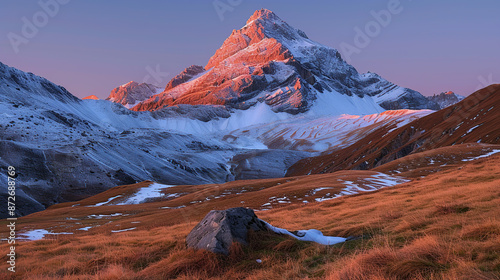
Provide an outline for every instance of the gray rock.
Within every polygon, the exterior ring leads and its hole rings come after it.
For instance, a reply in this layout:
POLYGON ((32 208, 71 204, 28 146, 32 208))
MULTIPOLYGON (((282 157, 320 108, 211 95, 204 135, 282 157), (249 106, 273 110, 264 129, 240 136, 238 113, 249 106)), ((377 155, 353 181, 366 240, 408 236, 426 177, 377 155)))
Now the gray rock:
POLYGON ((193 228, 186 238, 187 246, 196 249, 204 249, 221 254, 229 255, 229 249, 232 243, 237 242, 247 246, 247 236, 250 229, 255 231, 268 230, 265 225, 255 214, 253 210, 241 207, 224 210, 211 210, 200 223, 193 228))

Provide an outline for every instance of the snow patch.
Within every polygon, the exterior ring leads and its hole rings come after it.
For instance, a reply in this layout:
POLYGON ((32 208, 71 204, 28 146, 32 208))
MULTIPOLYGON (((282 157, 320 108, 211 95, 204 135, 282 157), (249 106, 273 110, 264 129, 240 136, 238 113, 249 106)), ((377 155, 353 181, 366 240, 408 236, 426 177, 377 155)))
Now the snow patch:
POLYGON ((34 229, 36 230, 31 230, 23 233, 19 233, 18 236, 22 236, 23 237, 18 237, 18 239, 23 240, 27 240, 31 241, 43 239, 45 235, 50 235, 69 234, 74 234, 70 232, 60 232, 56 233, 43 229, 34 229))
POLYGON ((94 228, 92 226, 88 226, 86 227, 80 228, 77 230, 87 231, 92 228, 94 228))
POLYGON ((266 225, 268 229, 276 233, 288 235, 302 241, 306 241, 315 242, 324 245, 332 245, 344 242, 348 239, 340 237, 324 236, 322 232, 316 229, 302 230, 297 231, 296 234, 292 233, 285 229, 275 227, 264 221, 263 221, 266 225))
POLYGON ((375 191, 381 188, 385 187, 389 187, 408 182, 411 181, 397 176, 391 176, 383 173, 379 173, 363 179, 366 182, 362 185, 347 180, 342 182, 346 187, 337 194, 333 195, 333 196, 329 193, 320 198, 315 198, 315 202, 321 202, 332 199, 340 197, 346 195, 350 195, 357 194, 361 192, 368 192, 375 191))
POLYGON ((123 195, 118 195, 113 197, 112 197, 107 200, 107 201, 95 204, 96 205, 85 206, 88 207, 93 207, 102 206, 107 204, 113 200, 117 198, 122 196, 123 195))
POLYGON ((134 228, 130 228, 119 230, 111 230, 112 233, 116 233, 121 232, 130 231, 136 229, 136 227, 132 227, 134 228))
POLYGON ((467 159, 463 159, 462 161, 466 162, 488 157, 495 154, 500 153, 500 149, 494 149, 494 150, 486 154, 479 156, 467 159))
POLYGON ((120 216, 124 214, 121 213, 115 213, 107 215, 99 214, 93 214, 86 217, 91 219, 93 218, 96 219, 100 219, 104 218, 120 216))
POLYGON ((185 205, 180 205, 182 206, 172 207, 167 207, 169 206, 164 207, 160 207, 160 209, 178 209, 186 207, 185 205))
POLYGON ((469 129, 466 134, 468 134, 474 130, 482 125, 482 124, 478 125, 477 125, 469 129))
POLYGON ((117 205, 128 205, 144 203, 146 200, 154 198, 158 198, 162 196, 161 192, 163 189, 172 187, 175 185, 166 185, 155 183, 153 183, 146 187, 144 187, 140 189, 135 193, 132 196, 128 197, 126 201, 116 204, 117 205))

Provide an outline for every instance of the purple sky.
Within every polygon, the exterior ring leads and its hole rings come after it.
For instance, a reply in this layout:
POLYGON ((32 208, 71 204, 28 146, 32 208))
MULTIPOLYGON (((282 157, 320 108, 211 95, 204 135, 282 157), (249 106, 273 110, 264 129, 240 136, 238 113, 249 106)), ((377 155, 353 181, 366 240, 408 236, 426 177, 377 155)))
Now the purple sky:
POLYGON ((131 80, 141 82, 145 80, 164 87, 171 78, 191 64, 204 65, 233 29, 239 29, 256 9, 269 8, 289 24, 306 32, 310 39, 341 50, 342 43, 360 47, 349 61, 361 72, 372 71, 399 85, 414 89, 427 96, 449 90, 466 95, 487 84, 500 81, 500 16, 500 0, 465 1, 461 0, 433 1, 425 0, 339 1, 263 1, 259 0, 155 1, 39 0, 44 3, 69 2, 58 6, 58 11, 47 16, 38 1, 0 1, 0 62, 42 76, 65 87, 79 98, 94 94, 101 98, 107 97, 112 89, 131 80), (373 24, 372 11, 388 10, 388 4, 401 2, 393 11, 390 22, 378 30, 373 24), (23 17, 41 27, 18 44, 18 54, 14 50, 9 36, 23 36, 23 17), (372 28, 370 43, 362 45, 355 45, 356 26, 361 29, 372 28), (227 5, 232 9, 219 14, 213 4, 227 5), (149 72, 161 71, 156 77, 149 72))

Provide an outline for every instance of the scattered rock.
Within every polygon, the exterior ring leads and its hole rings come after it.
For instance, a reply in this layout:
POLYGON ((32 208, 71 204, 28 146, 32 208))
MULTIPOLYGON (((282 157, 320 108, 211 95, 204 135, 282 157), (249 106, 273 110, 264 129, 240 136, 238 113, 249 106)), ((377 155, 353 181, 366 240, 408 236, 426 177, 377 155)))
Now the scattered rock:
POLYGON ((258 219, 253 210, 241 207, 224 210, 211 210, 200 223, 193 228, 186 238, 187 246, 192 248, 201 249, 205 249, 213 252, 228 255, 230 246, 234 242, 238 242, 247 246, 247 237, 249 229, 256 231, 267 230, 265 223, 258 219))

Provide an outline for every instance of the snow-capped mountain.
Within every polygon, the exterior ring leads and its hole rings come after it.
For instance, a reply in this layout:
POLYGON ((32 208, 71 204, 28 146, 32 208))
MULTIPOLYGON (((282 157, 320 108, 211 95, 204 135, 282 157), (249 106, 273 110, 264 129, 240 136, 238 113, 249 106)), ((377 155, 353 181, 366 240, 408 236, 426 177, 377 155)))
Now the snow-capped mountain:
POLYGON ((356 69, 344 61, 337 50, 310 40, 303 31, 293 28, 269 10, 263 9, 255 12, 248 20, 245 26, 233 32, 210 59, 205 67, 192 66, 171 81, 164 91, 141 102, 131 109, 138 111, 152 111, 180 104, 203 105, 222 105, 235 109, 247 109, 264 103, 275 112, 283 112, 294 114, 308 112, 318 115, 325 115, 342 113, 357 114, 379 113, 385 109, 440 109, 437 104, 428 100, 418 92, 398 86, 373 73, 359 74, 356 69))
POLYGON ((465 99, 465 96, 458 95, 451 91, 447 91, 449 92, 443 92, 437 95, 435 95, 427 97, 427 99, 438 104, 439 105, 441 109, 443 109, 450 106, 455 104, 465 99))
POLYGON ((134 106, 140 102, 145 100, 158 93, 161 92, 161 88, 151 84, 143 83, 140 84, 134 81, 131 81, 127 83, 116 88, 112 90, 110 94, 106 100, 121 104, 128 108, 130 108, 134 106))

